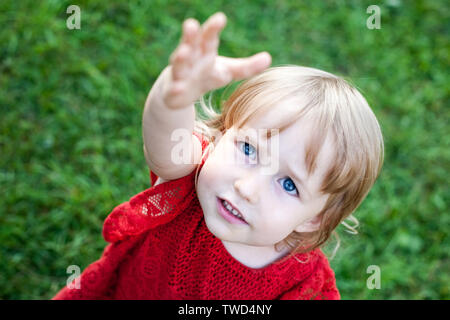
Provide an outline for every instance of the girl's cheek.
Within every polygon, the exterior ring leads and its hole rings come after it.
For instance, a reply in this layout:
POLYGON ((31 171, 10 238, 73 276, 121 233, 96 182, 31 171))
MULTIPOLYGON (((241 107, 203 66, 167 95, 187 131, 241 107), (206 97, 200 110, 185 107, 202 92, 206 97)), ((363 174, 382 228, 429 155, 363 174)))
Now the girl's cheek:
POLYGON ((208 192, 212 190, 211 180, 208 175, 207 171, 205 167, 206 163, 202 169, 200 173, 198 178, 196 191, 199 197, 199 199, 204 199, 205 195, 209 193, 208 192))
POLYGON ((209 158, 205 163, 200 174, 199 181, 201 180, 203 187, 210 188, 212 188, 220 179, 220 164, 218 167, 218 165, 214 158, 209 158))
POLYGON ((221 148, 217 150, 217 152, 213 158, 214 165, 218 171, 219 170, 226 171, 226 170, 235 166, 236 161, 235 157, 235 153, 233 149, 231 147, 227 146, 222 146, 221 148))

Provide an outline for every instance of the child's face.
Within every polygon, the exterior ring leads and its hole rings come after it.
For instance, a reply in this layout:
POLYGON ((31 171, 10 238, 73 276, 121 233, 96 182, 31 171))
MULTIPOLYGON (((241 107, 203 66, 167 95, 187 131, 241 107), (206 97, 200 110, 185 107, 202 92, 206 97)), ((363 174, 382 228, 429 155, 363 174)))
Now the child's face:
MULTIPOLYGON (((265 135, 258 138, 262 131, 257 130, 270 128, 270 123, 277 120, 280 109, 275 110, 255 120, 249 121, 244 128, 251 129, 245 133, 252 138, 246 141, 236 128, 232 127, 223 135, 203 166, 198 178, 197 193, 209 230, 217 237, 222 240, 257 246, 271 246, 286 238, 294 231, 309 232, 319 229, 320 222, 317 216, 326 202, 328 195, 319 192, 324 175, 331 164, 334 152, 332 138, 328 135, 317 158, 317 168, 311 176, 307 176, 304 160, 310 131, 319 129, 313 127, 307 117, 303 117, 278 134, 279 146, 271 150, 270 140, 266 141, 265 135), (245 220, 234 218, 223 210, 220 199, 225 199, 238 209, 245 220), (267 154, 272 161, 277 161, 277 170, 272 172, 258 161, 259 153, 267 154), (301 178, 301 184, 294 176, 301 178)), ((285 108, 291 107, 284 102, 285 108)))

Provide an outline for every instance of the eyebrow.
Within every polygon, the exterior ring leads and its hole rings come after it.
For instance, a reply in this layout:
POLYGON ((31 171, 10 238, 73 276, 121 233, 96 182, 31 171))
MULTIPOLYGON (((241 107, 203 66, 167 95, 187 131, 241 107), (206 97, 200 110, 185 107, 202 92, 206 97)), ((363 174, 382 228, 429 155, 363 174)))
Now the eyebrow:
MULTIPOLYGON (((249 128, 244 127, 242 128, 243 132, 250 132, 250 135, 252 139, 261 139, 269 140, 272 136, 273 132, 276 135, 280 132, 279 129, 267 128, 261 128, 257 129, 258 131, 262 129, 263 130, 267 130, 264 135, 264 132, 260 134, 254 135, 254 131, 247 131, 245 130, 249 128)), ((238 130, 237 136, 243 136, 242 131, 238 130)))

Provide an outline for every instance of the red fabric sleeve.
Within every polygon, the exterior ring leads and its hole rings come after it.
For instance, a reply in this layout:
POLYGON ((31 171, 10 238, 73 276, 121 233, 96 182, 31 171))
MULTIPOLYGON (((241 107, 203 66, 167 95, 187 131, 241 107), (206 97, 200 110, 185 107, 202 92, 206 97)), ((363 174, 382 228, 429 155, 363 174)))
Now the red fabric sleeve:
POLYGON ((195 174, 195 169, 191 174, 176 180, 168 181, 146 190, 134 196, 127 202, 123 203, 116 207, 106 219, 103 228, 103 237, 108 242, 115 242, 130 237, 138 235, 148 230, 169 222, 186 209, 195 196, 194 182, 195 174))
POLYGON ((336 285, 335 275, 328 262, 325 256, 321 252, 321 259, 318 261, 313 273, 299 284, 290 290, 280 296, 280 300, 340 300, 340 294, 336 285))
POLYGON ((154 172, 150 171, 151 186, 153 187, 155 184, 158 178, 158 177, 154 172))
MULTIPOLYGON (((130 200, 115 207, 105 220, 103 227, 103 236, 106 241, 111 243, 106 246, 100 259, 94 262, 85 269, 78 279, 73 280, 73 290, 65 286, 52 298, 56 300, 65 299, 92 300, 111 299, 115 288, 117 271, 121 263, 141 238, 141 234, 148 230, 169 222, 186 209, 196 195, 194 183, 196 170, 189 174, 179 179, 168 181, 146 190, 134 196, 130 200), (76 289, 77 280, 81 286, 76 289)), ((202 143, 202 151, 208 143, 202 137, 196 134, 202 143)), ((156 182, 157 176, 151 172, 152 185, 156 182)))
MULTIPOLYGON (((195 175, 197 170, 195 168, 189 175, 175 180, 170 180, 150 188, 134 196, 127 202, 123 203, 115 208, 105 221, 103 229, 103 236, 107 242, 113 242, 124 239, 130 236, 135 236, 145 231, 169 222, 186 209, 196 195, 195 192, 195 175)), ((200 140, 203 153, 209 142, 201 134, 193 133, 200 140)), ((156 181, 157 175, 150 171, 152 186, 156 181)), ((203 166, 204 160, 200 166, 203 166)))
POLYGON ((185 210, 195 196, 194 187, 194 172, 182 178, 163 183, 137 194, 128 201, 117 206, 104 221, 103 234, 105 240, 110 243, 105 249, 100 259, 91 264, 84 270, 79 279, 74 280, 72 290, 66 286, 52 299, 92 300, 110 299, 114 291, 116 280, 116 274, 120 264, 134 247, 139 239, 139 235, 148 230, 170 221, 185 210), (79 281, 80 287, 75 287, 75 281, 79 281))
POLYGON ((140 239, 137 237, 126 241, 109 244, 104 250, 101 258, 88 266, 83 272, 80 277, 72 282, 72 288, 65 286, 51 299, 53 300, 104 300, 112 298, 114 288, 115 288, 117 268, 128 252, 136 243, 140 239), (79 286, 78 288, 74 285, 79 281, 79 286))

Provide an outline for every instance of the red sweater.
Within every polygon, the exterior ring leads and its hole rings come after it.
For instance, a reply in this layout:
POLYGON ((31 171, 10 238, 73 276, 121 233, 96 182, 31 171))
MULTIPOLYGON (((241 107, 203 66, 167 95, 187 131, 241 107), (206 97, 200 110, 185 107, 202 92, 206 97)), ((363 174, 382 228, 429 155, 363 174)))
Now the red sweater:
MULTIPOLYGON (((194 186, 195 169, 190 175, 154 186, 134 196, 128 201, 117 206, 106 219, 103 228, 103 235, 108 244, 99 260, 88 266, 81 275, 79 289, 65 287, 52 299, 248 299, 340 299, 336 286, 334 274, 325 256, 319 249, 303 254, 288 256, 272 264, 260 269, 253 269, 245 266, 233 258, 227 251, 220 240, 213 235, 207 228, 194 186)), ((202 149, 205 150, 207 143, 203 136, 197 135, 202 140, 202 149)), ((158 178, 151 171, 152 186, 158 178)))

